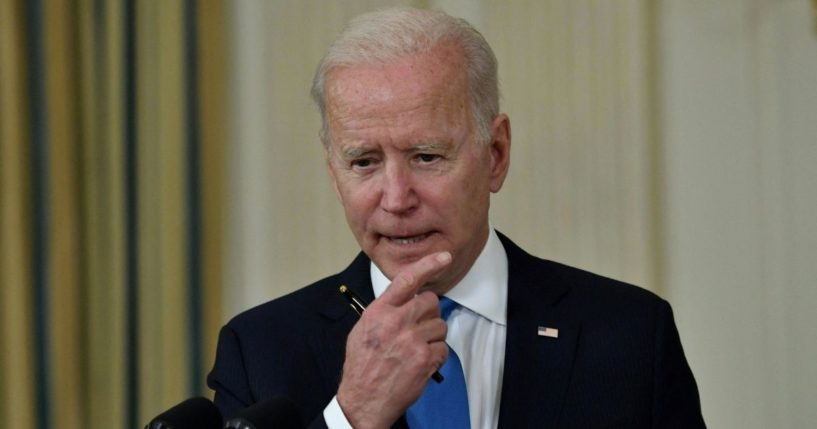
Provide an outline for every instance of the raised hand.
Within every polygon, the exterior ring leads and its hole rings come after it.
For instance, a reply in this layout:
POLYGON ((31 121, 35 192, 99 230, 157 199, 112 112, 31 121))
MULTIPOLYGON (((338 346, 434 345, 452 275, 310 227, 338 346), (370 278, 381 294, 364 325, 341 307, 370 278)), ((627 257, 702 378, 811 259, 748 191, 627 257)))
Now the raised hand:
POLYGON ((418 294, 419 289, 431 278, 450 263, 451 256, 447 251, 429 255, 408 266, 395 276, 391 284, 381 296, 370 304, 348 336, 343 375, 336 398, 348 420, 354 428, 387 428, 419 397, 432 374, 441 367, 447 358, 448 348, 444 341, 447 331, 446 323, 440 318, 439 301, 436 295, 428 291, 418 294))

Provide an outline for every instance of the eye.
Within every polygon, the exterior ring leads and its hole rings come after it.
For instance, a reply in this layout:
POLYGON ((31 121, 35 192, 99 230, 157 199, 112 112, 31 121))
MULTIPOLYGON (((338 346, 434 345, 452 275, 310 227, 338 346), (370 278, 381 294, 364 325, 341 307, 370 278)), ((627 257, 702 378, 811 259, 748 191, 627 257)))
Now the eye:
POLYGON ((423 163, 430 163, 438 159, 441 156, 434 154, 419 154, 418 157, 419 161, 423 163))
POLYGON ((373 167, 376 161, 371 158, 362 158, 356 159, 351 161, 351 167, 354 169, 368 169, 373 167))

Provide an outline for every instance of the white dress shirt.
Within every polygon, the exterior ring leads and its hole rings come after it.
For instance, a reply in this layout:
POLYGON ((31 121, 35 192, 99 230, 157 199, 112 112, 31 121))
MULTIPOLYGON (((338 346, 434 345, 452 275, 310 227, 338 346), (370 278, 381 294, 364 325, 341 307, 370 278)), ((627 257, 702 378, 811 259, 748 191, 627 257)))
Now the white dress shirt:
MULTIPOLYGON (((463 367, 468 395, 471 429, 495 429, 498 424, 502 378, 503 373, 506 332, 508 267, 507 255, 495 231, 491 229, 485 247, 465 277, 445 295, 462 306, 454 310, 447 320, 448 330, 446 341, 459 357, 463 367)), ((323 412, 329 429, 351 428, 335 397, 323 412)), ((373 262, 370 269, 374 296, 379 297, 391 282, 373 262)))

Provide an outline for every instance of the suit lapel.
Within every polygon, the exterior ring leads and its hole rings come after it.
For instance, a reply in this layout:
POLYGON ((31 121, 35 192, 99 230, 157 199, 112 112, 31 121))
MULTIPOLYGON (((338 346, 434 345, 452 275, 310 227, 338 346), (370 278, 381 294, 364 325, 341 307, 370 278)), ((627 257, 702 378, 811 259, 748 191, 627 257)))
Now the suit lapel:
POLYGON ((569 383, 581 327, 579 322, 571 319, 570 315, 560 314, 558 303, 570 291, 565 285, 557 281, 550 264, 531 256, 500 234, 509 262, 507 336, 499 422, 499 427, 555 427, 558 422, 569 383), (545 335, 538 335, 539 327, 552 329, 545 335), (558 330, 557 338, 553 338, 554 330, 558 330))
POLYGON ((345 284, 360 296, 369 302, 374 298, 369 273, 369 259, 361 252, 353 262, 343 271, 337 275, 327 280, 327 285, 322 290, 315 307, 323 322, 320 329, 314 330, 311 342, 315 357, 323 375, 322 379, 326 381, 324 388, 333 395, 337 391, 342 373, 342 369, 345 356, 345 347, 347 336, 359 318, 338 290, 340 285, 345 284))
POLYGON ((345 284, 357 294, 368 302, 373 301, 374 297, 370 276, 370 260, 364 253, 360 252, 350 265, 343 271, 327 280, 329 283, 324 290, 324 295, 316 308, 317 308, 319 313, 329 321, 336 321, 347 316, 350 312, 354 314, 348 303, 339 292, 339 287, 345 284))

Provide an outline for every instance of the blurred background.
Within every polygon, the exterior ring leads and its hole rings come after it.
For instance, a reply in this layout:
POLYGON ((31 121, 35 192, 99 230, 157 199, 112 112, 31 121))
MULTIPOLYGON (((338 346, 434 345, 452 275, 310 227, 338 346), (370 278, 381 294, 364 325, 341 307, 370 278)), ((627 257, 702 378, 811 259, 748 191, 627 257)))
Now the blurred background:
POLYGON ((0 426, 26 428, 139 428, 159 412, 192 395, 208 395, 204 380, 213 360, 218 328, 236 313, 345 268, 358 251, 325 173, 317 133, 320 118, 307 96, 313 71, 324 50, 349 18, 376 7, 401 4, 442 9, 471 21, 485 36, 499 57, 503 110, 511 116, 513 138, 511 171, 504 189, 493 199, 491 223, 534 254, 642 285, 671 301, 686 353, 699 384, 705 418, 712 428, 803 428, 817 425, 817 20, 817 2, 810 0, 594 0, 284 1, 242 0, 0 0, 0 426))

